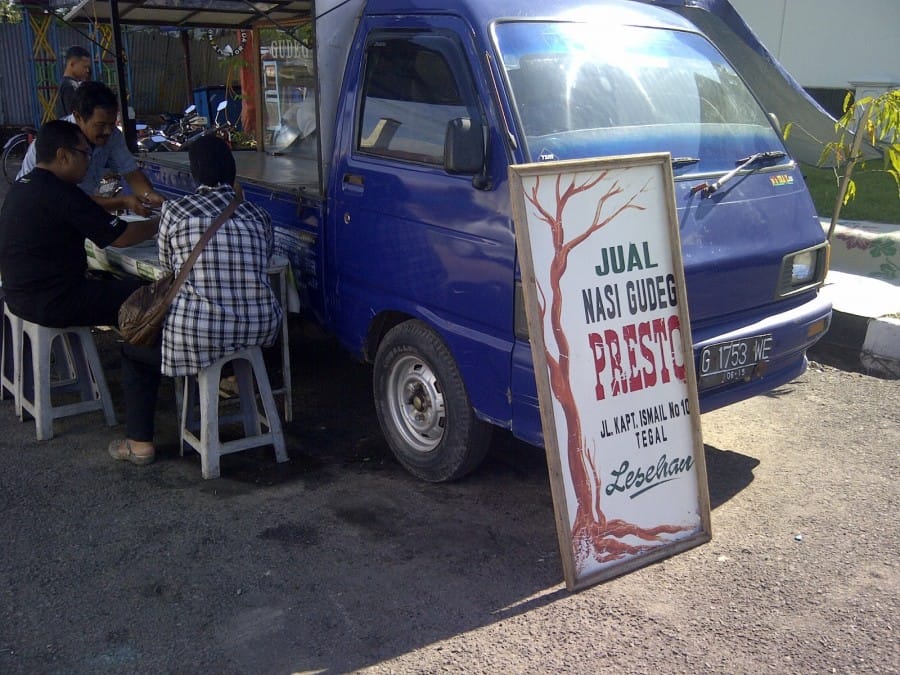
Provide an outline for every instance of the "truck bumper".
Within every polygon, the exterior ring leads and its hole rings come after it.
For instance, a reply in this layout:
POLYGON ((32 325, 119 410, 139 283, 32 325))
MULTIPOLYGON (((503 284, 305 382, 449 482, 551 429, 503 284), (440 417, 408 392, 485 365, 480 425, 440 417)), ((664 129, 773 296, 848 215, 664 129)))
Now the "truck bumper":
MULTIPOLYGON (((830 325, 831 315, 831 303, 817 295, 777 314, 763 316, 742 316, 727 322, 706 326, 692 326, 692 333, 695 368, 699 373, 699 361, 703 348, 713 344, 768 334, 773 336, 772 350, 764 372, 754 379, 727 384, 699 391, 700 412, 707 412, 771 391, 788 382, 804 372, 807 364, 806 351, 822 337, 830 325)), ((513 418, 511 427, 515 436, 531 444, 543 446, 543 439, 539 408, 529 342, 518 341, 513 353, 513 418)))
POLYGON ((698 329, 693 334, 695 365, 699 373, 699 359, 704 346, 765 334, 773 335, 773 351, 764 374, 749 381, 730 384, 699 391, 701 412, 708 412, 774 389, 801 374, 806 368, 806 351, 822 337, 830 326, 832 306, 829 301, 817 295, 810 300, 783 312, 756 320, 737 321, 733 324, 717 325, 706 330, 698 329))

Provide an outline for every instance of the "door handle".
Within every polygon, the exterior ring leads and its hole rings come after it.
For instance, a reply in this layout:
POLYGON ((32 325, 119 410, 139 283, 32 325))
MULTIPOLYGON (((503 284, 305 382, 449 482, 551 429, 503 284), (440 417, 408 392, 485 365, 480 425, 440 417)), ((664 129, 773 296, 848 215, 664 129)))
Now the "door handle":
POLYGON ((341 189, 344 194, 351 195, 358 198, 364 194, 364 176, 359 174, 345 173, 342 177, 342 182, 341 189))

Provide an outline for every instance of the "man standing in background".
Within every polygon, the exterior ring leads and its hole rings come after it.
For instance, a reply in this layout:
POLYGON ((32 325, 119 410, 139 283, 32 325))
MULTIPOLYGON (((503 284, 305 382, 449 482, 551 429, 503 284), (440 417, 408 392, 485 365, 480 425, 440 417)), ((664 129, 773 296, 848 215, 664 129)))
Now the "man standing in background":
POLYGON ((54 109, 54 114, 57 119, 64 117, 72 113, 72 101, 76 91, 82 82, 89 81, 91 74, 91 59, 90 54, 85 48, 76 45, 69 48, 65 55, 65 70, 58 89, 58 93, 54 109))

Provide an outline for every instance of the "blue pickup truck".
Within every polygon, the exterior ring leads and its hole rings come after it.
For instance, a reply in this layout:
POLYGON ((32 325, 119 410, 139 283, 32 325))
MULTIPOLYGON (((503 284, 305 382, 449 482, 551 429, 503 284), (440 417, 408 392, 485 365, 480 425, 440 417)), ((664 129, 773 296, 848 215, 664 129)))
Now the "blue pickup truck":
MULTIPOLYGON (((311 152, 295 153, 236 152, 239 178, 249 199, 268 208, 277 227, 280 251, 291 259, 304 314, 322 324, 354 355, 373 364, 373 395, 382 430, 399 462, 424 481, 450 481, 475 469, 486 454, 493 427, 503 427, 530 444, 543 445, 542 428, 523 302, 507 178, 509 165, 652 152, 671 153, 701 408, 709 411, 776 388, 804 371, 807 350, 828 328, 832 308, 817 295, 827 267, 828 247, 801 174, 781 139, 777 125, 726 58, 693 22, 664 6, 626 0, 491 0, 355 0, 314 3, 317 127, 311 152)), ((186 158, 178 152, 143 155, 144 169, 161 190, 176 195, 192 189, 186 158)))

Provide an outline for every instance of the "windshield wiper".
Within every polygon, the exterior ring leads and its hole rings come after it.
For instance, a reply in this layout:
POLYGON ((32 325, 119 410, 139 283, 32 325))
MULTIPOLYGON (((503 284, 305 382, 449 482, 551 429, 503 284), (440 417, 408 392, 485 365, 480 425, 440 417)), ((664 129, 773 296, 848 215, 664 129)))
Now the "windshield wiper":
POLYGON ((720 189, 722 185, 731 179, 740 172, 749 168, 755 164, 765 161, 777 160, 786 157, 786 152, 776 150, 759 152, 738 160, 736 168, 728 172, 712 184, 705 183, 699 184, 691 188, 690 195, 694 195, 698 192, 702 192, 704 196, 708 196, 720 189))
POLYGON ((680 168, 691 165, 696 164, 700 162, 700 158, 690 157, 679 157, 671 159, 673 168, 680 168))

